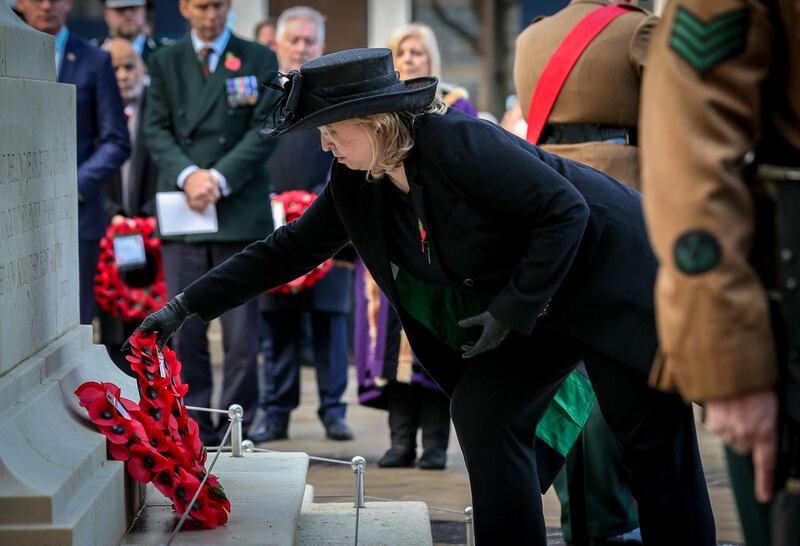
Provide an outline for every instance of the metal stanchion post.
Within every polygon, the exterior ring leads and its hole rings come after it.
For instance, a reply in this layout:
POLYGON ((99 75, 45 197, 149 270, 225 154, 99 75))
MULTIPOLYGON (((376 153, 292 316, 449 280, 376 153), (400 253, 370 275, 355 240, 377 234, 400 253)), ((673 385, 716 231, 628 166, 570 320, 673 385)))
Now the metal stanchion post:
POLYGON ((231 457, 243 457, 242 446, 242 431, 243 409, 241 405, 237 404, 232 404, 228 409, 228 413, 229 419, 233 424, 231 432, 231 457))
POLYGON ((467 546, 475 546, 475 540, 473 524, 473 510, 472 506, 468 506, 464 511, 465 519, 466 541, 467 546))
POLYGON ((351 466, 355 475, 355 494, 354 503, 356 508, 364 508, 365 506, 364 484, 365 458, 361 456, 354 456, 351 461, 351 466))

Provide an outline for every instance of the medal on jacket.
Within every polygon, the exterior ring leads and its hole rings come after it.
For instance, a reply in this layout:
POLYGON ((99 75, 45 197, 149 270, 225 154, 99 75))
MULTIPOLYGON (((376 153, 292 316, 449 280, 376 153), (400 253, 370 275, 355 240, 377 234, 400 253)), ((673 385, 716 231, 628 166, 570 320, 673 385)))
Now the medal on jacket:
POLYGON ((429 265, 431 264, 430 247, 429 241, 427 239, 427 233, 422 223, 421 219, 418 219, 418 226, 421 242, 421 250, 426 259, 426 260, 429 265))

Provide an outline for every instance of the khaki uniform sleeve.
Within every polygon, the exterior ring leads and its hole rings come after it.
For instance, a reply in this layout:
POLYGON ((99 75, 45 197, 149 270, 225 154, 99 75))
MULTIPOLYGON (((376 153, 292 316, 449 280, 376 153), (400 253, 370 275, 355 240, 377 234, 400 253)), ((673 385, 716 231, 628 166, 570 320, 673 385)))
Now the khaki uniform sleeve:
POLYGON ((636 75, 641 78, 646 64, 653 33, 659 22, 658 16, 649 16, 642 21, 636 29, 631 39, 628 49, 628 56, 633 70, 636 75))
POLYGON ((773 34, 769 16, 763 4, 754 0, 672 0, 653 36, 643 87, 643 104, 640 123, 642 151, 644 204, 650 236, 660 263, 655 295, 660 348, 650 381, 662 390, 678 390, 686 400, 698 401, 726 398, 773 385, 778 377, 766 294, 756 272, 748 262, 755 224, 754 209, 743 171, 744 156, 755 147, 760 130, 761 86, 769 72, 773 34))

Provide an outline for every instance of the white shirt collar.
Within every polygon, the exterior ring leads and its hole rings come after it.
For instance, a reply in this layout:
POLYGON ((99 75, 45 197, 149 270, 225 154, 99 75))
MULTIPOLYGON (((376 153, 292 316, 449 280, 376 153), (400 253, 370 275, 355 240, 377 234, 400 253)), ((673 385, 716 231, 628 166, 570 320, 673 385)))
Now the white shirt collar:
POLYGON ((191 31, 191 37, 192 43, 195 53, 199 53, 204 47, 211 47, 214 51, 214 55, 221 55, 224 51, 228 43, 231 36, 231 32, 229 28, 226 27, 225 29, 213 42, 209 43, 202 41, 196 34, 194 30, 191 31))
POLYGON ((146 37, 144 33, 142 33, 135 38, 131 43, 132 46, 139 56, 141 56, 143 52, 146 40, 146 37))

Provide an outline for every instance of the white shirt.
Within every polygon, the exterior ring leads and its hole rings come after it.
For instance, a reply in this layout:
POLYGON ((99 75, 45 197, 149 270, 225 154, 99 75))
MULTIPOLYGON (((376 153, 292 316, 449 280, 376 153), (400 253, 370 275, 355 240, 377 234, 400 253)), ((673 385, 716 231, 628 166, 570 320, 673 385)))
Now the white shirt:
POLYGON ((55 54, 56 76, 58 78, 63 60, 67 41, 69 36, 69 32, 67 26, 62 26, 55 36, 55 54))
MULTIPOLYGON (((194 51, 197 55, 204 48, 210 47, 213 51, 209 54, 208 61, 210 74, 214 72, 219 62, 220 57, 226 48, 231 36, 231 31, 226 27, 222 34, 210 43, 202 41, 192 29, 191 33, 191 38, 194 51)), ((224 176, 214 168, 208 170, 218 180, 222 196, 226 197, 230 195, 231 191, 224 176)), ((179 188, 183 189, 186 179, 192 174, 201 169, 196 165, 191 165, 182 170, 177 179, 176 183, 179 188)))

